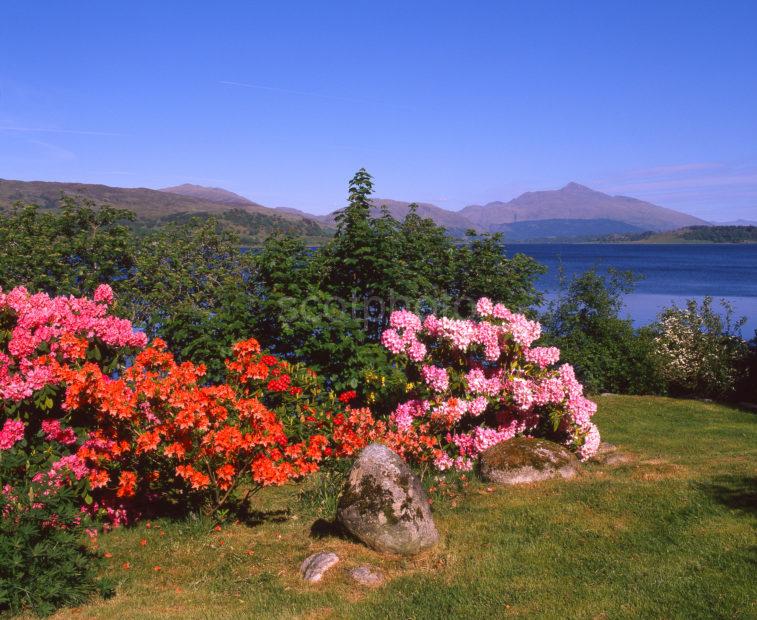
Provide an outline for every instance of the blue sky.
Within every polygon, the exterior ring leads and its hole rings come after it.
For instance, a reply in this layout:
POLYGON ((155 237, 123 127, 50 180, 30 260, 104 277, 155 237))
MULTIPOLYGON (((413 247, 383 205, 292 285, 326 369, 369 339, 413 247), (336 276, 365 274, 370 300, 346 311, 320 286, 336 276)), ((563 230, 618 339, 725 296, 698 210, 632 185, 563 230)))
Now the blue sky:
POLYGON ((122 186, 158 187, 186 182, 225 187, 264 204, 325 212, 344 205, 347 179, 362 165, 375 176, 377 196, 432 202, 448 208, 511 198, 526 190, 557 188, 573 180, 607 192, 631 195, 716 220, 757 217, 757 1, 452 2, 437 1, 327 2, 77 2, 4 0, 0 26, 0 178, 94 182, 122 186))

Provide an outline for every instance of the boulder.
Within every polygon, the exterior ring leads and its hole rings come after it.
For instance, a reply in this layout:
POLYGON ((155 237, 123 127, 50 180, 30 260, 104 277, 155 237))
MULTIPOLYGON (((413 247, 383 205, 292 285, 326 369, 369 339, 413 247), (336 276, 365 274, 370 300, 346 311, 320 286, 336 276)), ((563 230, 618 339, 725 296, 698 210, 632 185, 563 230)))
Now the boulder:
POLYGON ((481 454, 480 461, 482 478, 489 482, 508 485, 531 483, 556 478, 570 479, 577 475, 581 467, 576 456, 564 446, 548 440, 535 438, 518 437, 494 445, 481 454))
POLYGON ((361 566, 352 569, 349 573, 352 579, 359 584, 367 586, 378 586, 383 582, 384 578, 382 572, 378 570, 374 570, 367 566, 361 566))
POLYGON ((413 555, 438 543, 439 535, 432 517, 427 497, 419 479, 398 455, 383 445, 371 444, 361 451, 351 469, 338 503, 337 519, 345 530, 363 543, 380 552, 389 552, 405 555, 413 555))
POLYGON ((325 572, 339 562, 339 558, 334 552, 321 552, 310 556, 303 561, 300 567, 301 574, 305 580, 311 583, 316 583, 321 580, 325 572))

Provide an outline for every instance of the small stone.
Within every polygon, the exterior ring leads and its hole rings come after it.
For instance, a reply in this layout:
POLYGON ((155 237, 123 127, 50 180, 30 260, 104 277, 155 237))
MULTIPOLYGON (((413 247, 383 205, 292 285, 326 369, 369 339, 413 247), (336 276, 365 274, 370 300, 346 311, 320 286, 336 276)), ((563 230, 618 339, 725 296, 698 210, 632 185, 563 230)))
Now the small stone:
POLYGON ((351 469, 338 503, 337 519, 346 531, 365 544, 378 551, 395 553, 403 555, 414 555, 438 543, 439 535, 432 517, 428 499, 419 479, 398 455, 385 446, 378 444, 371 444, 361 451, 351 469))
POLYGON ((339 562, 339 558, 334 552, 321 552, 310 556, 303 561, 300 567, 300 571, 304 579, 310 583, 316 583, 321 580, 325 572, 339 562))
POLYGON ((361 585, 372 586, 379 586, 384 580, 382 572, 378 570, 373 570, 367 566, 362 566, 352 569, 349 573, 353 580, 361 585))
POLYGON ((559 477, 566 479, 574 478, 581 468, 576 456, 565 447, 552 441, 536 438, 519 437, 496 444, 481 454, 481 475, 486 482, 508 485, 531 483, 559 477))

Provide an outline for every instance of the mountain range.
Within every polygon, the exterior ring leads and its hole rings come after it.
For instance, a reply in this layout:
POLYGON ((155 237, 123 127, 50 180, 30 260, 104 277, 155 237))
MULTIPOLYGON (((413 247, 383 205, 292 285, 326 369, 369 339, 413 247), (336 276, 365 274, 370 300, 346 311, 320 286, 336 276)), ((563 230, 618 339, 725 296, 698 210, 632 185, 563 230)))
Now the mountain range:
MULTIPOLYGON (((481 205, 470 205, 458 211, 451 211, 429 203, 417 203, 418 215, 431 219, 457 237, 470 228, 480 232, 503 232, 509 241, 544 240, 654 231, 658 232, 709 223, 696 217, 626 196, 612 196, 575 183, 569 183, 560 189, 527 192, 507 202, 497 201, 481 205)), ((154 224, 188 217, 213 215, 260 228, 262 236, 282 227, 293 233, 312 236, 327 234, 334 226, 336 212, 325 215, 315 215, 295 209, 267 207, 226 189, 187 184, 159 189, 137 188, 122 188, 91 184, 0 180, 0 208, 8 207, 17 202, 36 204, 45 209, 54 208, 63 194, 132 210, 140 220, 154 224)), ((383 207, 396 219, 402 219, 409 212, 410 202, 378 198, 372 200, 372 215, 379 216, 383 207)))

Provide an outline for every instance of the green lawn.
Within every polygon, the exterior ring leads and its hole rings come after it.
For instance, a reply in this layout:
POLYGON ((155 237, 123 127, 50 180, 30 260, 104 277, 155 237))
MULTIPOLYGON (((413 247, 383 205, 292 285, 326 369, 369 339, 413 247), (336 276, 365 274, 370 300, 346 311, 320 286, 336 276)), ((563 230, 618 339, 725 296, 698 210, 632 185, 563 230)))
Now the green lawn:
POLYGON ((658 398, 600 397, 597 421, 605 439, 635 453, 634 462, 613 468, 590 466, 579 480, 493 490, 473 481, 462 493, 435 500, 436 517, 443 541, 437 549, 417 559, 386 558, 336 536, 315 537, 310 534, 315 517, 298 510, 296 486, 259 495, 260 521, 257 525, 231 525, 216 533, 207 523, 154 522, 104 535, 99 543, 119 584, 115 598, 59 613, 59 617, 131 618, 477 618, 523 617, 564 618, 757 618, 756 490, 757 414, 706 403, 658 398), (319 585, 304 585, 297 572, 301 559, 319 550, 335 550, 343 559, 319 585), (385 585, 373 590, 353 585, 343 570, 364 563, 380 567, 388 577, 385 585))

